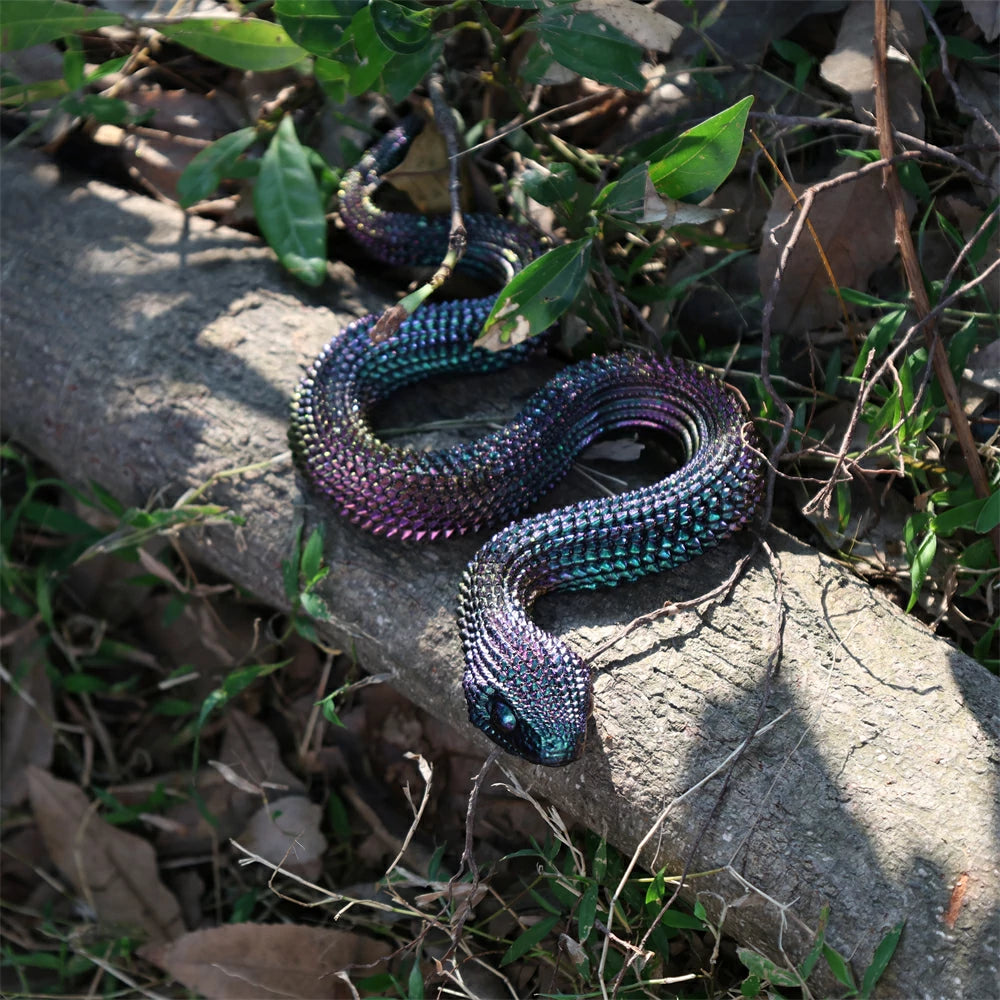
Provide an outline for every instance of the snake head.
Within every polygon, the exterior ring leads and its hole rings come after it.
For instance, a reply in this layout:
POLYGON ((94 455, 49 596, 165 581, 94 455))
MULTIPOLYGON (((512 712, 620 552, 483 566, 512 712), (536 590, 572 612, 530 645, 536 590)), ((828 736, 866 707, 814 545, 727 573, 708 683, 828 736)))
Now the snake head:
POLYGON ((509 646, 502 650, 485 648, 488 633, 478 632, 479 639, 466 643, 466 668, 463 684, 468 704, 470 721, 507 752, 537 764, 559 767, 570 763, 582 756, 592 701, 590 672, 581 659, 556 637, 532 627, 532 639, 515 651, 509 646), (498 651, 503 659, 495 659, 498 651))

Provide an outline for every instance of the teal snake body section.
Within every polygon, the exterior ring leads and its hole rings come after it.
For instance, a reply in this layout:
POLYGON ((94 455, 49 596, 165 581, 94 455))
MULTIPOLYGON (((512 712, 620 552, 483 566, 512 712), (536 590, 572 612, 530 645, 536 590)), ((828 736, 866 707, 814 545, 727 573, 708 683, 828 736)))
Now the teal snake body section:
MULTIPOLYGON (((493 304, 494 297, 427 304, 405 321, 388 341, 374 342, 369 335, 377 316, 356 320, 334 338, 306 373, 293 399, 289 437, 297 466, 308 481, 364 529, 403 540, 427 540, 503 525, 470 562, 460 589, 458 619, 465 657, 464 687, 471 721, 506 751, 547 766, 570 763, 582 754, 592 702, 591 670, 563 640, 539 628, 530 617, 531 604, 544 592, 614 586, 689 561, 748 522, 761 490, 760 463, 742 400, 713 376, 687 362, 621 352, 568 366, 529 400, 519 415, 503 428, 468 445, 428 452, 393 447, 375 437, 368 415, 375 404, 398 388, 440 372, 491 372, 525 359, 531 349, 525 345, 495 354, 472 346, 493 304), (588 500, 522 520, 512 520, 567 472, 577 455, 599 436, 625 427, 665 431, 682 444, 686 463, 656 484, 608 498, 588 500)), ((343 222, 372 254, 391 264, 436 264, 447 249, 448 220, 380 210, 371 199, 381 174, 401 158, 414 129, 406 123, 380 141, 344 179, 341 196, 343 222)), ((528 231, 491 215, 466 216, 469 241, 462 268, 504 281, 539 253, 539 244, 528 231)))

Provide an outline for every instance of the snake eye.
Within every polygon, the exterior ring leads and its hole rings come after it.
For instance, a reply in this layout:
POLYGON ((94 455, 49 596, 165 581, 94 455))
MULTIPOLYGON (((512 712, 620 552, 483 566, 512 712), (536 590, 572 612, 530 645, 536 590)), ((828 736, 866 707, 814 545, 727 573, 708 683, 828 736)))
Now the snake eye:
POLYGON ((516 714, 507 703, 497 697, 492 700, 491 715, 493 720, 498 727, 505 732, 512 733, 517 726, 518 718, 516 714))

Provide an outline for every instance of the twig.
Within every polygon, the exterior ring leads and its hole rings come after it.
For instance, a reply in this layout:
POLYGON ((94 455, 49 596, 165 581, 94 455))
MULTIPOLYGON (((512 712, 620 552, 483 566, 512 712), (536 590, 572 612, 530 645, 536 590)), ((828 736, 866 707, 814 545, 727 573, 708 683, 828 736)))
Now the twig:
MULTIPOLYGON (((433 772, 432 766, 422 755, 407 751, 403 756, 417 762, 419 771, 425 783, 424 790, 419 806, 414 811, 414 818, 404 838, 396 856, 388 867, 385 875, 387 879, 403 857, 419 825, 430 796, 433 772)), ((406 794, 409 800, 409 792, 407 784, 406 794)))
MULTIPOLYGON (((828 127, 876 138, 879 132, 876 127, 845 119, 810 116, 782 115, 760 112, 751 112, 749 117, 782 125, 792 126, 799 125, 818 128, 828 127)), ((969 163, 948 150, 906 133, 895 132, 895 138, 904 145, 908 146, 930 158, 938 160, 961 170, 983 185, 991 189, 996 189, 996 182, 969 163)))
POLYGON ((587 664, 592 663, 613 646, 643 625, 651 623, 665 616, 673 615, 687 609, 696 607, 727 593, 740 577, 746 565, 756 553, 756 545, 753 550, 742 557, 730 575, 719 585, 695 598, 681 602, 669 602, 650 612, 633 619, 606 640, 584 659, 587 664))
POLYGON ((122 971, 103 959, 81 947, 74 947, 74 951, 99 968, 133 990, 150 1000, 168 1000, 165 996, 145 987, 122 971))
POLYGON ((479 871, 473 855, 473 839, 476 808, 480 791, 487 775, 497 761, 501 752, 499 747, 494 747, 473 780, 473 786, 470 792, 467 809, 465 840, 464 848, 458 869, 451 880, 453 884, 460 878, 467 865, 474 884, 479 881, 479 871))
MULTIPOLYGON (((297 756, 300 763, 304 762, 318 722, 324 694, 326 690, 335 654, 331 652, 327 654, 316 690, 315 699, 299 745, 297 756)), ((322 739, 321 730, 318 743, 322 739)))
POLYGON ((428 80, 428 88, 434 108, 435 122, 445 141, 448 153, 451 218, 447 252, 437 270, 425 284, 382 313, 369 332, 370 339, 375 342, 385 341, 395 333, 401 323, 406 319, 436 290, 453 274, 467 247, 467 235, 460 203, 461 186, 458 167, 458 144, 454 119, 446 100, 440 76, 433 73, 428 80))
MULTIPOLYGON (((924 335, 945 400, 956 437, 978 497, 985 498, 990 494, 989 482, 963 409, 944 345, 940 338, 934 336, 933 321, 924 324, 924 335)), ((887 165, 884 175, 884 185, 893 211, 896 240, 907 279, 919 318, 926 319, 932 311, 910 231, 900 182, 895 170, 887 165)), ((890 160, 893 150, 893 135, 887 90, 888 0, 875 0, 875 91, 879 149, 883 159, 890 160)), ((1000 525, 989 532, 994 548, 1000 558, 1000 525)))

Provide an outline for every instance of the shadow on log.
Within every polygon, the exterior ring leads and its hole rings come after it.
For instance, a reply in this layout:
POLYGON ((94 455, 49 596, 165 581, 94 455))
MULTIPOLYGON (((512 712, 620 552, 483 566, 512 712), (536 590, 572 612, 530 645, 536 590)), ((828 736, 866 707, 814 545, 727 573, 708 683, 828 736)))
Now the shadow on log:
MULTIPOLYGON (((730 600, 641 627, 599 657, 594 719, 583 763, 552 771, 504 759, 524 784, 630 853, 663 811, 667 818, 642 855, 647 868, 679 871, 702 830, 691 871, 724 870, 695 884, 711 915, 727 904, 726 930, 751 948, 799 962, 808 949, 824 903, 832 908, 827 940, 862 970, 888 927, 906 920, 902 941, 878 991, 883 996, 998 996, 1000 682, 830 560, 779 531, 767 534, 780 564, 786 615, 780 668, 767 685, 767 656, 777 618, 775 577, 763 554, 752 563, 730 600), (721 774, 680 798, 726 760, 751 733, 758 716, 773 727, 755 737, 735 766, 720 805, 721 774)), ((11 155, 3 168, 3 429, 75 482, 99 481, 128 504, 143 504, 161 492, 168 501, 217 472, 285 454, 287 402, 303 367, 348 317, 379 307, 340 266, 320 294, 295 285, 256 241, 139 196, 67 177, 26 154, 11 155)), ((425 548, 366 537, 301 492, 287 456, 257 474, 219 482, 208 497, 247 518, 244 529, 217 528, 183 539, 190 553, 277 607, 283 605, 280 567, 299 524, 327 523, 329 636, 338 643, 352 642, 369 671, 390 671, 399 690, 447 723, 466 728, 460 648, 453 615, 460 571, 479 543, 469 538, 425 548)), ((662 604, 694 597, 722 581, 751 541, 745 536, 672 573, 613 591, 549 598, 538 615, 587 655, 629 620, 662 604)), ((484 412, 481 383, 450 384, 455 404, 484 412)), ((531 373, 508 373, 499 392, 507 401, 529 390, 531 373)))

